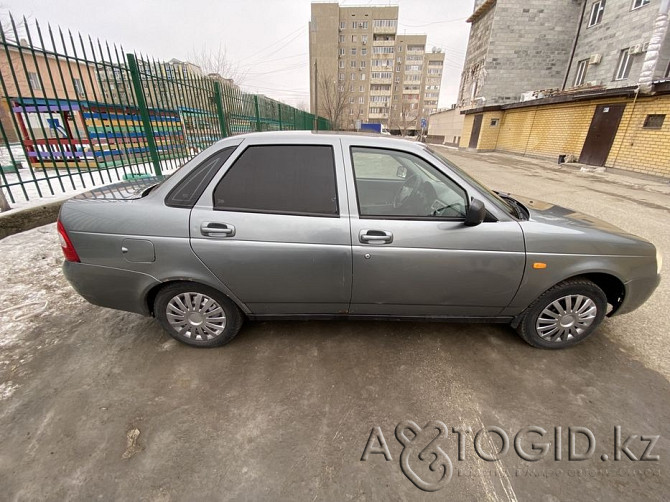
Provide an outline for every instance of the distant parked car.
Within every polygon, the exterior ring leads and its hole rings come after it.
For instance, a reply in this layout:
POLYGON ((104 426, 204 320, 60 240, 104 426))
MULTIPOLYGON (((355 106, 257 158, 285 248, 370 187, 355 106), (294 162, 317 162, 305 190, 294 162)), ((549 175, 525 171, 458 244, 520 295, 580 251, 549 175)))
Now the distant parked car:
POLYGON ((57 224, 65 257, 64 273, 74 288, 92 304, 155 316, 167 332, 176 339, 194 346, 216 346, 229 342, 238 332, 244 319, 420 319, 509 323, 534 347, 561 348, 580 342, 591 335, 606 315, 628 313, 644 303, 659 283, 661 259, 653 244, 589 216, 536 200, 490 191, 427 145, 375 136, 300 132, 271 132, 230 137, 205 150, 168 178, 123 182, 78 196, 64 204, 57 224))

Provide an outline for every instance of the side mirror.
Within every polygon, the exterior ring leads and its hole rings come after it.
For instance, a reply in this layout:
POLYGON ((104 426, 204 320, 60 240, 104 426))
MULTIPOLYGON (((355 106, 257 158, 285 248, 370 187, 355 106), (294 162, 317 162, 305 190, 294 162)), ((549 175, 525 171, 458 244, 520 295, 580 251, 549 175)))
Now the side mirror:
POLYGON ((470 204, 466 213, 464 225, 467 226, 475 226, 480 224, 484 221, 486 214, 486 209, 483 202, 480 200, 473 198, 470 204))

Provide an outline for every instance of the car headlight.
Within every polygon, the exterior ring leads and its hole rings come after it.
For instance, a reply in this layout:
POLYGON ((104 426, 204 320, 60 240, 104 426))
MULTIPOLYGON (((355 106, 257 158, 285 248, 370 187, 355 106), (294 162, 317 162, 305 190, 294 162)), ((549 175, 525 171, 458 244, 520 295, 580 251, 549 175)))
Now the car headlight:
POLYGON ((657 274, 660 274, 662 266, 663 258, 662 260, 662 255, 659 249, 657 247, 656 252, 657 274))

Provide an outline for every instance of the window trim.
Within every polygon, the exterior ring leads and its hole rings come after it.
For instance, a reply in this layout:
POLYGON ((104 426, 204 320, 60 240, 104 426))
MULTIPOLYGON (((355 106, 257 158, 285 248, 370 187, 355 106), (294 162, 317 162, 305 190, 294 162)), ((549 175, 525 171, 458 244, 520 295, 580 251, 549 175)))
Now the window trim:
POLYGON ((630 52, 631 46, 620 51, 616 69, 615 71, 614 80, 619 81, 625 80, 629 77, 630 71, 632 67, 632 55, 630 52), (623 76, 619 76, 623 68, 623 76), (624 62, 624 52, 625 54, 625 65, 624 62), (626 72, 626 67, 629 69, 626 72))
POLYGON ((631 9, 630 8, 631 11, 636 10, 650 4, 650 0, 639 0, 640 1, 640 5, 637 6, 635 5, 638 0, 633 0, 632 0, 631 9))
POLYGON ((405 216, 383 215, 362 215, 360 207, 360 201, 357 182, 356 171, 353 155, 353 149, 356 148, 397 152, 412 156, 420 159, 452 182, 456 186, 463 190, 465 197, 465 210, 467 214, 469 208, 471 199, 469 192, 459 183, 445 173, 431 162, 423 157, 415 153, 393 148, 372 146, 349 144, 349 153, 353 176, 353 181, 356 198, 356 203, 358 218, 364 220, 396 220, 419 221, 450 221, 461 222, 465 221, 465 217, 423 216, 405 216))
POLYGON ((589 58, 578 61, 577 64, 575 79, 573 83, 574 87, 580 86, 584 84, 586 80, 586 76, 589 64, 589 58))
POLYGON ((595 26, 601 23, 604 13, 606 2, 606 0, 596 0, 593 4, 589 16, 589 21, 587 27, 588 28, 595 26), (593 18, 595 14, 595 19, 593 18))
POLYGON ((330 218, 341 218, 342 216, 338 183, 337 168, 337 163, 335 151, 335 147, 333 144, 311 143, 254 143, 249 144, 236 155, 232 163, 213 188, 211 194, 212 211, 275 215, 300 216, 330 218), (312 147, 317 146, 330 148, 332 153, 335 195, 336 213, 331 214, 291 211, 261 210, 257 209, 239 208, 220 208, 216 206, 215 199, 215 194, 218 187, 225 179, 234 165, 244 154, 249 149, 255 147, 270 147, 272 146, 291 146, 295 147, 302 146, 312 147))
POLYGON ((179 209, 191 209, 195 206, 202 195, 212 182, 218 173, 233 155, 239 145, 232 145, 218 150, 204 159, 179 181, 175 185, 164 198, 163 202, 166 206, 179 209), (230 151, 228 155, 218 168, 214 169, 212 174, 207 182, 203 184, 202 188, 197 191, 197 196, 191 197, 192 203, 184 204, 177 204, 170 201, 174 193, 194 176, 198 173, 200 168, 214 158, 222 154, 230 149, 230 151))

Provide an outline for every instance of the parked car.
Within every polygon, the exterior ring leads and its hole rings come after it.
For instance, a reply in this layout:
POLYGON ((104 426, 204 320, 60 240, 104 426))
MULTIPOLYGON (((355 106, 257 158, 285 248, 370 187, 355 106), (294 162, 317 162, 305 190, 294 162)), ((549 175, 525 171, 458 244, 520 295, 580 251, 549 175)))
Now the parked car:
POLYGON ((227 344, 238 332, 244 319, 420 319, 507 323, 516 329, 524 340, 537 347, 554 348, 568 347, 589 337, 606 315, 629 313, 645 302, 660 282, 661 257, 652 244, 593 217, 534 199, 490 191, 428 145, 371 135, 298 132, 268 132, 226 138, 196 156, 170 177, 130 181, 90 191, 64 203, 57 223, 65 258, 63 271, 75 290, 93 304, 156 317, 166 331, 176 339, 196 347, 227 344))

